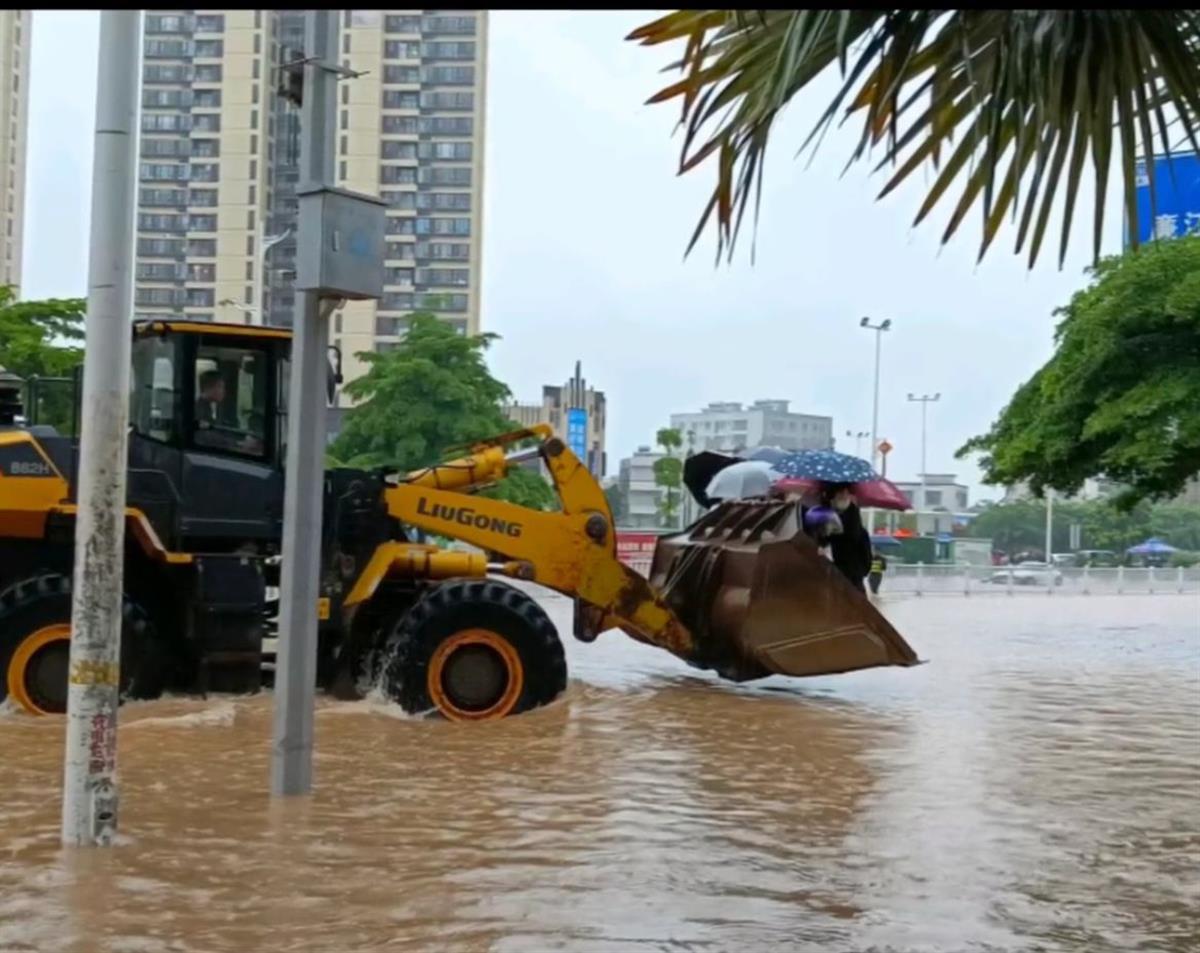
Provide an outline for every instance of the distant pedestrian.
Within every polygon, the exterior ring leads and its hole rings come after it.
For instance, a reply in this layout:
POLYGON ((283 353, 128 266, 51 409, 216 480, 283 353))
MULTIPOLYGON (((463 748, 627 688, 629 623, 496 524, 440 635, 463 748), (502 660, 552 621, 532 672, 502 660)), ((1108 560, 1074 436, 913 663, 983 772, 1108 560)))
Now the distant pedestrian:
POLYGON ((873 556, 868 577, 868 582, 872 595, 878 594, 883 575, 887 568, 887 560, 877 549, 873 549, 873 556))

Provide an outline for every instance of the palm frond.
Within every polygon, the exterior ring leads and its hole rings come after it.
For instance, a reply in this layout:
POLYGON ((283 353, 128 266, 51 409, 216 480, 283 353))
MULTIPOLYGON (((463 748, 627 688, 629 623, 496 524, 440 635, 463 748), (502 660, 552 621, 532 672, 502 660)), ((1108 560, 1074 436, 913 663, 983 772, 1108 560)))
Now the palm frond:
MULTIPOLYGON (((732 256, 752 191, 760 198, 764 158, 778 114, 816 77, 836 63, 843 82, 800 148, 818 148, 834 120, 858 119, 862 125, 848 167, 879 146, 884 154, 875 168, 894 167, 878 198, 887 195, 928 163, 936 173, 914 224, 926 218, 956 180, 966 181, 942 236, 948 242, 972 208, 980 208, 983 228, 980 258, 989 250, 1007 215, 1016 227, 1016 252, 1028 245, 1030 268, 1037 260, 1055 202, 1063 203, 1058 262, 1064 260, 1089 157, 1094 187, 1093 252, 1099 256, 1107 182, 1115 153, 1131 240, 1136 241, 1138 218, 1135 186, 1139 161, 1173 151, 1172 130, 1200 155, 1200 13, 1192 10, 961 10, 946 12, 911 10, 676 11, 634 31, 628 38, 648 46, 684 40, 678 78, 649 101, 681 101, 681 175, 715 157, 717 181, 688 247, 689 253, 712 221, 717 231, 717 254, 732 256)), ((1152 210, 1158 201, 1153 162, 1146 161, 1152 210)))

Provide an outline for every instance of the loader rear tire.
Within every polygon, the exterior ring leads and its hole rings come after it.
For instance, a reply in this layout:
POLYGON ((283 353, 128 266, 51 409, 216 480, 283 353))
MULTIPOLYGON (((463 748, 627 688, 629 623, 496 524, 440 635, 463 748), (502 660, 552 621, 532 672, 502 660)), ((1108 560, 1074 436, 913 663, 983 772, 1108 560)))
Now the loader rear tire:
MULTIPOLYGON (((71 626, 71 580, 61 574, 44 574, 20 581, 0 594, 0 704, 8 700, 31 714, 61 714, 66 710, 69 645, 71 626)), ((164 680, 164 666, 151 621, 138 605, 126 597, 123 604, 120 678, 121 698, 156 698, 162 694, 164 680)))
POLYGON ((535 600, 514 587, 494 581, 454 580, 433 588, 398 621, 386 647, 381 683, 386 696, 414 715, 434 711, 451 720, 471 721, 492 720, 532 710, 556 699, 567 687, 567 668, 563 647, 553 623, 535 600))

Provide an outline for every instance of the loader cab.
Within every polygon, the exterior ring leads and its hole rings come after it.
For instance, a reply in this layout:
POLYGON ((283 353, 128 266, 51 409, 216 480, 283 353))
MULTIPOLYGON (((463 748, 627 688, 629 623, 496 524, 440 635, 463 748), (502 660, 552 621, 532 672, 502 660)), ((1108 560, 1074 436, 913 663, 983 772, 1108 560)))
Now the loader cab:
POLYGON ((284 456, 291 335, 282 329, 188 322, 152 321, 135 324, 131 376, 129 501, 144 511, 169 547, 190 551, 275 550, 281 537, 284 456))

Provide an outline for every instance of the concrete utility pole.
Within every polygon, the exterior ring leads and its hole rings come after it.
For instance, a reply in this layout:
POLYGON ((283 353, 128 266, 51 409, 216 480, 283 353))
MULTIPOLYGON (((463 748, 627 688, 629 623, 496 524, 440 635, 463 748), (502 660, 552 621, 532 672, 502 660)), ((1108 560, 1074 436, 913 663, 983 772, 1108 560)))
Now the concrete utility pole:
POLYGON ((271 788, 274 795, 305 794, 311 792, 323 487, 326 432, 328 318, 340 300, 377 298, 382 294, 385 206, 379 199, 333 188, 337 131, 337 81, 356 75, 338 66, 339 10, 309 10, 307 16, 303 73, 296 287, 298 291, 291 359, 280 596, 280 635, 277 653, 271 788))
MULTIPOLYGON (((927 485, 926 475, 927 471, 926 455, 927 439, 927 408, 930 403, 940 401, 940 392, 933 395, 923 395, 919 398, 910 393, 906 396, 909 402, 916 402, 921 404, 921 418, 922 422, 921 437, 921 472, 920 476, 921 494, 921 508, 927 507, 926 495, 927 485)), ((919 536, 921 524, 921 509, 917 510, 917 530, 919 536)))
POLYGON ((117 722, 122 611, 131 336, 142 15, 141 10, 105 10, 100 13, 100 37, 84 370, 82 388, 82 423, 78 473, 74 576, 61 835, 65 846, 111 845, 118 824, 117 753, 117 722))

